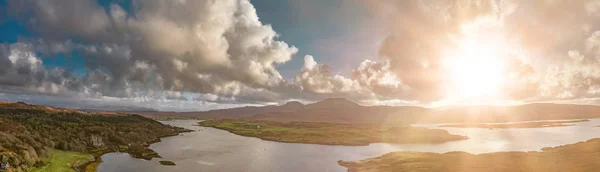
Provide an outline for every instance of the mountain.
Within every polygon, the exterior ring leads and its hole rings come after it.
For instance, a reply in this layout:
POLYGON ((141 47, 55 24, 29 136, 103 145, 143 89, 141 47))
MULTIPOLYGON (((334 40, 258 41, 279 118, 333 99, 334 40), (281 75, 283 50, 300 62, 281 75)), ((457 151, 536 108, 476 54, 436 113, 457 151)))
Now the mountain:
POLYGON ((529 104, 517 106, 468 106, 437 108, 427 108, 415 106, 363 106, 351 101, 340 98, 330 98, 316 103, 304 105, 298 102, 289 102, 280 106, 245 107, 197 112, 173 113, 175 112, 157 112, 145 113, 144 115, 156 118, 159 117, 171 117, 205 119, 244 119, 278 121, 320 122, 335 123, 367 123, 390 124, 394 125, 412 123, 448 123, 471 122, 503 122, 537 120, 581 119, 582 118, 600 118, 600 106, 583 105, 542 103, 538 104, 529 104))
POLYGON ((292 112, 304 107, 302 103, 296 101, 292 101, 282 105, 278 106, 272 105, 259 107, 253 106, 249 106, 236 108, 213 110, 201 112, 134 112, 141 115, 152 118, 159 118, 157 119, 166 118, 181 118, 188 119, 192 118, 199 119, 229 119, 248 118, 260 114, 278 112, 292 112))
POLYGON ((577 119, 590 118, 600 118, 600 106, 565 104, 553 104, 549 103, 539 104, 529 104, 517 106, 470 106, 443 108, 434 108, 434 109, 412 106, 362 106, 344 99, 328 99, 312 104, 306 105, 305 107, 292 112, 275 112, 259 114, 250 118, 258 120, 293 121, 320 122, 349 123, 376 123, 383 124, 388 123, 393 125, 411 123, 459 123, 468 122, 472 123, 483 122, 509 122, 520 121, 543 120, 577 119))
POLYGON ((303 107, 305 105, 297 101, 291 101, 289 102, 285 103, 287 104, 282 105, 282 108, 294 109, 303 107))
POLYGON ((0 101, 0 108, 5 109, 22 109, 37 110, 41 110, 49 112, 67 112, 84 113, 82 112, 77 110, 64 108, 55 108, 47 106, 30 104, 23 102, 4 102, 0 101))
POLYGON ((342 123, 380 123, 390 121, 389 116, 403 116, 402 120, 415 118, 417 116, 425 113, 428 109, 421 107, 412 107, 408 106, 404 107, 384 106, 362 106, 354 102, 341 98, 330 98, 316 103, 304 105, 302 103, 294 101, 278 106, 273 105, 260 107, 245 107, 197 112, 137 112, 140 114, 147 117, 162 119, 167 118, 176 118, 215 119, 245 119, 260 120, 283 121, 325 122, 342 123))
POLYGON ((340 109, 348 108, 352 109, 361 107, 360 106, 360 105, 346 99, 340 98, 330 98, 313 104, 309 104, 305 107, 309 109, 340 109))
POLYGON ((112 106, 90 106, 86 108, 80 108, 79 110, 86 112, 121 112, 125 113, 132 112, 158 112, 158 110, 152 108, 138 107, 119 106, 115 106, 111 105, 112 106))
MULTIPOLYGON (((384 106, 362 106, 346 99, 336 98, 331 98, 316 103, 305 105, 305 106, 294 111, 280 112, 282 111, 274 112, 264 113, 253 116, 249 119, 260 120, 283 121, 323 122, 340 123, 381 123, 392 122, 389 116, 402 116, 403 120, 415 118, 417 115, 426 114, 427 108, 406 106, 402 107, 384 106)), ((395 121, 398 119, 394 119, 394 123, 403 121, 395 121)))

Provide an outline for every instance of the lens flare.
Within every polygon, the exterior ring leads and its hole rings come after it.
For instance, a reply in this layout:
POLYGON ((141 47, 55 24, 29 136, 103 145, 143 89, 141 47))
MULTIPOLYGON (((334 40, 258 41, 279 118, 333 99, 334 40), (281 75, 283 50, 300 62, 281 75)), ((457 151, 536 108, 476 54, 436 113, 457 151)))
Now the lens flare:
POLYGON ((501 86, 504 79, 504 68, 505 64, 504 57, 508 49, 501 33, 496 27, 489 27, 489 24, 480 24, 480 21, 463 25, 461 37, 456 40, 456 49, 452 50, 452 53, 444 59, 449 78, 451 84, 447 87, 448 97, 455 102, 469 103, 485 101, 494 101, 499 99, 501 95, 501 86))

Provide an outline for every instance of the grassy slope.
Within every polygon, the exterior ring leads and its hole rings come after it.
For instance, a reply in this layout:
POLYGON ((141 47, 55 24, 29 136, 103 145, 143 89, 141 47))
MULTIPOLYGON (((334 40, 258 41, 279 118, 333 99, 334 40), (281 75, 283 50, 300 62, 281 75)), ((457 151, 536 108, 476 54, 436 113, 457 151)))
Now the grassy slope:
POLYGON ((80 163, 84 163, 93 159, 92 155, 73 152, 53 150, 48 157, 43 159, 49 163, 42 167, 38 168, 34 168, 29 172, 69 172, 71 171, 75 172, 74 166, 80 163))
POLYGON ((555 127, 570 126, 574 125, 571 123, 587 122, 591 120, 584 119, 582 120, 558 121, 551 121, 529 122, 519 123, 497 124, 486 124, 476 123, 460 124, 456 124, 442 125, 439 127, 445 127, 466 128, 534 128, 555 127))
POLYGON ((502 172, 506 171, 515 172, 560 172, 564 171, 579 172, 598 171, 600 168, 600 139, 594 139, 584 142, 552 148, 545 148, 540 152, 505 152, 482 154, 477 155, 461 152, 453 152, 441 154, 433 153, 411 152, 396 152, 387 154, 380 157, 353 162, 347 162, 339 161, 340 165, 348 167, 348 171, 355 172, 390 172, 394 171, 413 172, 435 172, 439 171, 452 172, 477 172, 481 171, 492 172, 502 172))
MULTIPOLYGON (((0 163, 10 163, 11 167, 8 171, 20 172, 29 171, 34 167, 42 166, 48 163, 59 162, 64 159, 53 159, 62 157, 69 158, 64 152, 57 152, 58 156, 50 154, 55 150, 69 151, 90 154, 98 157, 103 154, 117 150, 129 153, 136 158, 151 159, 159 156, 147 146, 158 141, 163 137, 176 135, 181 132, 190 131, 184 129, 165 125, 159 122, 136 115, 97 113, 84 113, 67 109, 55 109, 43 106, 20 103, 14 103, 0 102, 0 163), (44 157, 51 157, 46 161, 44 157)), ((82 171, 95 168, 100 161, 86 163, 90 165, 76 167, 82 171)), ((57 171, 55 170, 42 169, 42 171, 57 171)), ((54 169, 53 165, 44 168, 54 169)))
POLYGON ((265 140, 294 143, 302 143, 332 145, 367 145, 371 143, 387 142, 390 143, 439 143, 458 140, 469 139, 464 136, 453 135, 444 130, 438 130, 414 127, 399 127, 387 128, 376 125, 352 124, 338 124, 316 123, 301 122, 287 123, 260 121, 228 120, 219 120, 215 121, 204 121, 199 124, 203 126, 221 129, 243 136, 256 137, 265 140))

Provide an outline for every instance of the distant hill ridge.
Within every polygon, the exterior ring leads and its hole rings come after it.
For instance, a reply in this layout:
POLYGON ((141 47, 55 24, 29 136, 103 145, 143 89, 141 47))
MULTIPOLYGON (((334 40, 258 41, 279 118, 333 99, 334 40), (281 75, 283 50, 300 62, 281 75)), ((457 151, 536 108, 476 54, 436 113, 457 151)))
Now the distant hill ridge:
POLYGON ((12 102, 0 101, 0 109, 19 109, 38 110, 42 110, 46 112, 58 112, 75 113, 84 115, 88 114, 92 114, 108 116, 119 116, 126 115, 126 113, 121 113, 104 110, 82 110, 66 108, 59 108, 41 105, 25 103, 26 102, 12 102))
POLYGON ((361 106, 358 104, 343 98, 329 98, 322 101, 315 103, 306 105, 308 106, 306 107, 313 108, 356 108, 361 106))
POLYGON ((279 106, 272 105, 260 107, 245 107, 226 109, 214 110, 202 112, 184 112, 180 113, 172 112, 158 112, 140 113, 143 115, 156 118, 165 117, 171 117, 205 119, 241 119, 283 121, 323 122, 338 123, 389 123, 393 124, 418 123, 442 123, 465 122, 505 122, 518 121, 541 120, 577 119, 590 118, 600 118, 600 106, 586 105, 562 104, 541 103, 520 105, 521 106, 467 106, 461 107, 427 108, 415 106, 363 106, 343 98, 331 98, 318 102, 304 105, 303 103, 293 101, 279 106))
POLYGON ((285 103, 287 104, 282 105, 283 107, 294 108, 298 108, 303 106, 305 105, 297 101, 291 101, 289 102, 285 103))
POLYGON ((64 108, 55 108, 47 106, 40 105, 30 104, 23 102, 12 102, 0 101, 0 108, 15 109, 33 109, 49 111, 62 112, 71 112, 84 113, 82 112, 77 110, 64 108))

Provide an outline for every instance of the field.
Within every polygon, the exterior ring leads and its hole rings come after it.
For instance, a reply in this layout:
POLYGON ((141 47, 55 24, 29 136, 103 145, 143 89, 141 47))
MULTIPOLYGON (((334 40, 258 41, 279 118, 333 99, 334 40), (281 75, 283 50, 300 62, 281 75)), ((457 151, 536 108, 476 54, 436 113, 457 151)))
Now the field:
POLYGON ((397 127, 383 127, 378 125, 358 124, 339 124, 321 123, 299 122, 284 123, 280 122, 256 121, 234 120, 215 120, 211 121, 204 121, 200 123, 201 126, 222 129, 238 135, 261 138, 260 139, 272 141, 294 143, 301 143, 331 145, 367 145, 371 143, 379 143, 383 142, 390 143, 443 143, 443 142, 469 139, 465 136, 453 135, 444 130, 422 128, 405 126, 397 127))
POLYGON ((77 166, 78 164, 87 162, 92 160, 94 156, 90 155, 81 153, 65 151, 54 150, 49 154, 50 155, 42 160, 48 163, 42 167, 34 168, 30 172, 55 172, 53 171, 60 172, 68 172, 72 171, 75 172, 73 166, 77 166))

